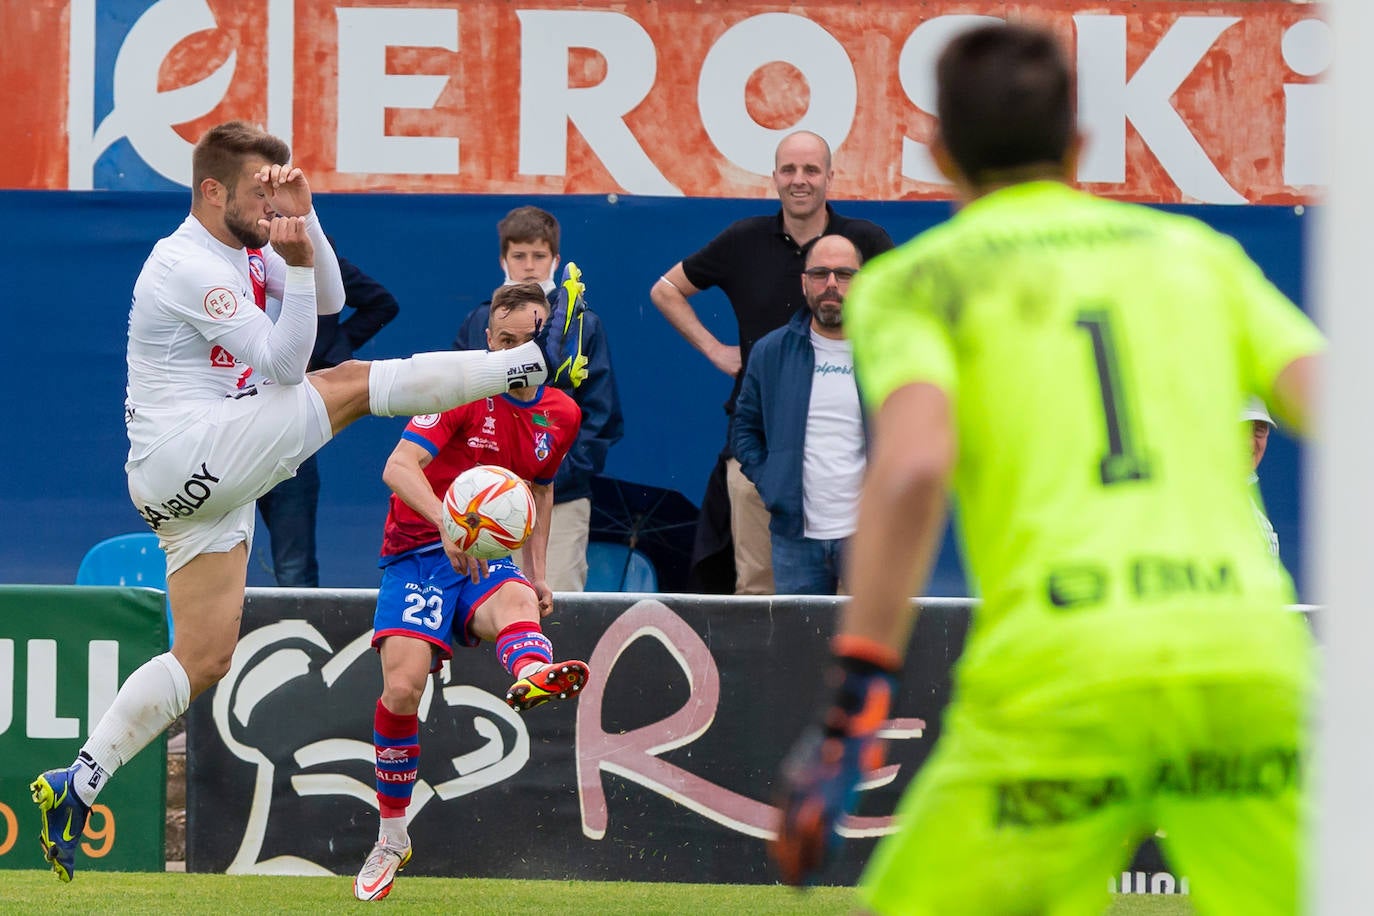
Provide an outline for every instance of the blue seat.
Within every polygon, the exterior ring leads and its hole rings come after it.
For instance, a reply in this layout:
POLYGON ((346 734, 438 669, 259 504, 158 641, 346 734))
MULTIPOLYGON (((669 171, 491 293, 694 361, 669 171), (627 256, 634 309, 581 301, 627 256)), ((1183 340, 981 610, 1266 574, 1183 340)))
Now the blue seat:
POLYGON ((166 590, 166 558, 158 543, 158 537, 150 532, 119 535, 102 541, 90 548, 82 560, 76 576, 76 584, 145 587, 166 590))
MULTIPOLYGON (((145 587, 166 591, 166 557, 159 545, 157 536, 149 531, 115 536, 99 542, 88 550, 79 567, 76 578, 76 585, 93 585, 145 587)), ((175 636, 169 605, 166 612, 169 646, 175 636)))
POLYGON ((651 593, 658 591, 658 579, 656 570, 652 562, 645 554, 625 544, 595 541, 589 543, 587 548, 588 576, 585 588, 590 592, 640 592, 651 593))

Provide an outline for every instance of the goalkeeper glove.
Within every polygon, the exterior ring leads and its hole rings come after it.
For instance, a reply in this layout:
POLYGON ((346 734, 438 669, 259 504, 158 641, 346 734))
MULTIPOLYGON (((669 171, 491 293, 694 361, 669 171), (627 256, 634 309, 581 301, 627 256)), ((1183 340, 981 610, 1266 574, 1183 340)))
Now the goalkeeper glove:
POLYGON ((854 808, 860 783, 883 764, 883 746, 876 733, 888 719, 896 684, 897 654, 874 644, 837 638, 835 642, 836 659, 829 678, 839 686, 834 701, 819 724, 808 727, 783 763, 778 835, 768 850, 781 872, 785 884, 803 886, 821 869, 840 842, 835 829, 838 820, 854 808))
POLYGON ((564 348, 567 354, 560 364, 551 370, 554 384, 565 378, 569 387, 576 388, 588 377, 588 359, 583 353, 583 323, 586 310, 585 295, 585 285, 582 281, 582 273, 574 262, 569 262, 565 267, 562 285, 565 291, 566 307, 563 331, 564 348), (576 336, 572 337, 573 323, 576 322, 576 336))

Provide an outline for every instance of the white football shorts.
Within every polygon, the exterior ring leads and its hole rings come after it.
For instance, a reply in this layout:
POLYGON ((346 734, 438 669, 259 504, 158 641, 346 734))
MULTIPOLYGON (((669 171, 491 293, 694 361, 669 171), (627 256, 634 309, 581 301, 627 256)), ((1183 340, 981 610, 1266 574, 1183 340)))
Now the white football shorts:
POLYGON ((227 552, 243 540, 251 552, 256 498, 296 473, 298 465, 333 437, 326 407, 316 388, 307 381, 297 385, 261 384, 212 405, 197 422, 158 446, 144 458, 126 465, 130 495, 135 507, 159 538, 166 555, 169 575, 201 553, 227 552))

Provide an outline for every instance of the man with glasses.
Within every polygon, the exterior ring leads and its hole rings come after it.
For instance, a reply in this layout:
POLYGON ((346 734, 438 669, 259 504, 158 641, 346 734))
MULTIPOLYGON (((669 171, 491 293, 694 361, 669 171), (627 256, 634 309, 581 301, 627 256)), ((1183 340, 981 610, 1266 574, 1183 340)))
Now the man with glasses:
POLYGON ((755 485, 768 512, 775 593, 833 595, 841 592, 842 553, 855 524, 857 501, 866 464, 866 438, 849 341, 844 336, 842 309, 849 284, 863 260, 854 243, 840 235, 823 235, 808 248, 800 285, 807 308, 799 311, 788 324, 765 335, 755 346, 741 384, 732 430, 732 447, 745 476, 755 485))
MULTIPOLYGON (((735 387, 724 409, 731 415, 752 347, 766 334, 784 325, 800 308, 796 278, 804 263, 804 246, 823 235, 837 234, 850 238, 867 260, 894 247, 886 230, 871 221, 838 215, 826 199, 833 174, 831 149, 825 139, 810 131, 798 130, 786 135, 777 146, 772 180, 782 207, 774 214, 743 218, 731 224, 706 245, 668 270, 650 289, 650 298, 674 328, 718 369, 734 378, 735 387), (717 286, 728 298, 738 323, 738 344, 723 343, 703 324, 689 300, 699 292, 717 286)), ((728 433, 726 445, 708 484, 697 539, 694 569, 707 568, 708 558, 722 552, 725 533, 732 539, 736 594, 772 594, 776 591, 769 559, 769 514, 730 451, 728 433), (729 532, 715 531, 717 501, 726 502, 729 532)), ((699 589, 715 583, 697 582, 699 589)))

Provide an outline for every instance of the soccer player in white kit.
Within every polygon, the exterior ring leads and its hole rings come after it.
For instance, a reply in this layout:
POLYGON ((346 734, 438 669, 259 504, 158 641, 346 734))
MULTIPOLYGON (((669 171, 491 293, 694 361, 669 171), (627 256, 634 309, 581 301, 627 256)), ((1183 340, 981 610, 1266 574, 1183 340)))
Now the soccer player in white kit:
POLYGON ((298 464, 362 415, 422 415, 545 381, 548 362, 536 341, 509 350, 420 353, 408 359, 347 362, 306 375, 318 314, 338 313, 345 299, 337 263, 315 213, 308 184, 283 141, 245 122, 227 122, 210 129, 193 150, 192 212, 176 231, 156 244, 136 281, 129 323, 126 423, 131 446, 126 467, 131 498, 167 554, 167 591, 176 635, 173 648, 135 670, 92 731, 73 765, 40 774, 30 787, 43 817, 41 840, 46 857, 61 880, 71 881, 77 844, 96 796, 111 775, 185 711, 192 699, 226 675, 237 641, 257 497, 294 473, 298 464), (283 303, 275 324, 259 306, 269 294, 283 303))

